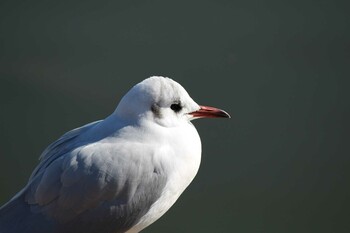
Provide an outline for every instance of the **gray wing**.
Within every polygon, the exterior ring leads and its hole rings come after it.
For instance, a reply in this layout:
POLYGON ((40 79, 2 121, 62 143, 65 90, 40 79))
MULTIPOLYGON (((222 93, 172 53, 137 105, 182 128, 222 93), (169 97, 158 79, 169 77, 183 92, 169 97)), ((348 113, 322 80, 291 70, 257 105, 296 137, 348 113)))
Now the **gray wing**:
POLYGON ((82 143, 78 139, 80 135, 95 126, 97 122, 70 132, 48 147, 44 152, 40 163, 31 176, 29 184, 14 198, 0 210, 0 232, 4 233, 11 232, 27 232, 31 233, 38 232, 72 232, 77 233, 82 232, 86 233, 93 232, 124 232, 135 224, 147 212, 150 207, 159 197, 165 185, 166 177, 161 167, 152 163, 152 156, 140 156, 140 152, 151 154, 155 153, 152 148, 137 149, 140 145, 136 143, 96 141, 82 143))
POLYGON ((40 157, 40 162, 33 172, 29 179, 30 181, 36 175, 45 169, 51 162, 55 160, 59 157, 72 150, 77 147, 89 142, 88 140, 82 141, 76 140, 83 134, 97 125, 103 121, 101 119, 100 121, 96 121, 85 125, 81 127, 74 129, 68 132, 63 135, 57 140, 48 146, 43 152, 40 157))
POLYGON ((51 162, 64 155, 75 148, 77 144, 77 138, 97 124, 102 121, 97 121, 72 130, 66 133, 57 140, 48 146, 40 156, 40 162, 33 172, 29 179, 28 184, 7 203, 0 208, 0 233, 13 232, 50 232, 49 228, 53 226, 53 221, 46 221, 46 217, 39 213, 33 213, 31 209, 33 206, 28 204, 26 200, 26 195, 29 195, 35 191, 35 188, 42 178, 42 174, 51 163, 51 162))

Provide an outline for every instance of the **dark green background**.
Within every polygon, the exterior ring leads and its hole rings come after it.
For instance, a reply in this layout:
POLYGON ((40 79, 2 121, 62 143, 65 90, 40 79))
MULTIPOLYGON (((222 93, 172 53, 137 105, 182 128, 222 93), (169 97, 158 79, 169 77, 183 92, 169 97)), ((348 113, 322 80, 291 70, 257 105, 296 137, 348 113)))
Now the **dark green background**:
POLYGON ((195 180, 169 213, 143 232, 238 232, 242 233, 261 232, 271 233, 290 232, 349 232, 349 177, 349 81, 350 53, 349 8, 344 1, 271 1, 218 1, 4 1, 0 2, 0 185, 0 204, 4 203, 24 186, 42 150, 66 131, 92 121, 103 118, 110 114, 126 91, 138 82, 152 75, 169 76, 181 83, 199 104, 211 105, 225 109, 234 117, 230 120, 199 120, 194 122, 202 138, 203 154, 201 169, 195 180))

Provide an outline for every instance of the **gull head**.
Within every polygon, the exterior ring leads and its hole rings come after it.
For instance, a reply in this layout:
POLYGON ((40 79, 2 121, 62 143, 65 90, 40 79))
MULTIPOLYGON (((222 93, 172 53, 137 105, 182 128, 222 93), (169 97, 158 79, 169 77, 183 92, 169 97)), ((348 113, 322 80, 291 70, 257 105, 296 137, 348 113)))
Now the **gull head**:
POLYGON ((132 89, 127 92, 118 105, 114 113, 119 117, 127 121, 151 120, 162 126, 169 127, 173 127, 197 118, 215 118, 219 117, 230 118, 229 114, 222 110, 212 107, 198 105, 190 96, 184 88, 180 84, 169 78, 158 76, 153 76, 135 85, 132 89))

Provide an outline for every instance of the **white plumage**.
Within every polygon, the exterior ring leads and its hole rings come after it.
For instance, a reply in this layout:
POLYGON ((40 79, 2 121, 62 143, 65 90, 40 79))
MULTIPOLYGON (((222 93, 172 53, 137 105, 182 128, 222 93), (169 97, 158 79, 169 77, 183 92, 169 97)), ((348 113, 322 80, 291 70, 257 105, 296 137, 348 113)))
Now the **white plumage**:
POLYGON ((194 102, 182 86, 169 78, 151 77, 133 87, 123 98, 114 112, 104 120, 92 123, 66 133, 44 151, 39 164, 32 174, 27 185, 14 197, 0 209, 0 233, 18 232, 39 233, 43 232, 92 233, 96 232, 107 233, 137 233, 158 219, 170 208, 196 175, 200 164, 201 146, 199 135, 190 120, 202 117, 230 117, 227 113, 216 108, 200 106, 194 102))

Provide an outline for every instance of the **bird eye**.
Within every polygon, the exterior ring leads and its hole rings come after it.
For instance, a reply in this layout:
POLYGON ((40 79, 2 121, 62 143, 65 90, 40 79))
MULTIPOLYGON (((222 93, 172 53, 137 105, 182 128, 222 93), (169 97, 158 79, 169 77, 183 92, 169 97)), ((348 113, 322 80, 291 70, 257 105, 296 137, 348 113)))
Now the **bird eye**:
POLYGON ((180 103, 175 103, 170 106, 170 107, 174 112, 178 112, 181 111, 182 107, 180 103))

